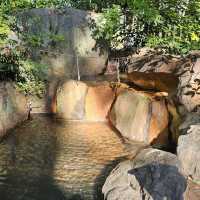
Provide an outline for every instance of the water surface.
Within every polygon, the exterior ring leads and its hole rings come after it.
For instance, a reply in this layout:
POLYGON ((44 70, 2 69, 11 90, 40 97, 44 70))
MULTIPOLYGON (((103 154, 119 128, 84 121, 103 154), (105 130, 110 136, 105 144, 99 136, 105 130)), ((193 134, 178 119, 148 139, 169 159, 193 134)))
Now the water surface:
POLYGON ((106 123, 95 123, 69 122, 51 118, 44 116, 37 116, 30 121, 26 122, 11 132, 11 134, 0 143, 0 200, 69 200, 94 200, 103 199, 101 192, 101 187, 110 171, 114 168, 119 161, 123 160, 128 153, 122 141, 106 123))

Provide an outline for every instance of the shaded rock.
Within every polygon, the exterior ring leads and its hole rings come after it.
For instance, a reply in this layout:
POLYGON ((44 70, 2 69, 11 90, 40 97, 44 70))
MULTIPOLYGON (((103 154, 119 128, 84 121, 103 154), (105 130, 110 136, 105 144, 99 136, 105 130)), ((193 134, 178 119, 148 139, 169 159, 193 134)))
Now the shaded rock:
POLYGON ((178 139, 181 133, 180 132, 180 126, 182 122, 182 118, 178 111, 178 109, 177 109, 175 104, 171 101, 172 102, 168 102, 167 105, 168 110, 169 114, 170 123, 169 124, 169 129, 171 134, 171 138, 170 138, 172 143, 176 144, 178 143, 178 139))
POLYGON ((152 72, 147 73, 134 71, 134 72, 126 74, 123 74, 122 73, 121 78, 125 78, 125 80, 127 80, 142 88, 142 89, 149 90, 160 91, 169 93, 170 95, 176 93, 176 90, 178 86, 178 82, 179 82, 178 78, 172 74, 164 73, 161 72, 157 73, 152 72))
POLYGON ((92 82, 83 82, 71 80, 63 83, 59 88, 57 94, 57 111, 58 115, 66 119, 71 120, 76 120, 99 121, 105 121, 109 110, 115 97, 115 93, 110 86, 109 82, 98 82, 100 83, 92 82))
POLYGON ((58 89, 57 92, 57 113, 63 118, 70 120, 80 120, 84 119, 85 115, 85 99, 87 92, 88 88, 86 84, 85 83, 72 80, 64 82, 58 89))
POLYGON ((200 123, 200 115, 194 112, 190 112, 192 113, 187 113, 187 115, 182 119, 182 123, 180 124, 179 129, 180 133, 183 135, 187 134, 187 132, 191 125, 196 125, 194 124, 200 123))
POLYGON ((102 191, 106 200, 118 200, 116 199, 124 200, 150 200, 148 199, 157 200, 161 200, 165 199, 170 200, 182 200, 186 187, 186 181, 184 177, 180 173, 178 169, 179 165, 179 162, 176 156, 170 153, 154 149, 147 149, 142 151, 136 156, 134 160, 130 160, 120 163, 111 173, 107 179, 103 187, 102 191))
POLYGON ((191 177, 193 180, 198 182, 200 179, 200 153, 199 155, 200 149, 200 122, 199 124, 191 125, 189 130, 188 130, 186 135, 179 136, 178 145, 177 151, 178 157, 181 163, 181 168, 184 174, 191 177))
POLYGON ((13 128, 19 123, 27 119, 28 114, 27 101, 24 95, 17 91, 13 83, 9 82, 1 82, 0 85, 0 136, 3 136, 9 129, 13 128))
POLYGON ((122 136, 130 140, 148 143, 167 144, 168 142, 168 113, 166 105, 164 99, 156 100, 151 96, 147 94, 141 92, 137 92, 133 90, 125 90, 120 93, 117 97, 115 102, 112 107, 111 111, 109 115, 109 118, 113 126, 120 132, 122 136))

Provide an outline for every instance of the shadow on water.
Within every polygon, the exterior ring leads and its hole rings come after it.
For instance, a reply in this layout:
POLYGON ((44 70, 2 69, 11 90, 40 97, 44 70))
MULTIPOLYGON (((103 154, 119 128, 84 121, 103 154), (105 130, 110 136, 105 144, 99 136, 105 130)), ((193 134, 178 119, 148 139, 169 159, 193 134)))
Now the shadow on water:
POLYGON ((60 187, 53 178, 54 168, 59 150, 59 146, 58 142, 56 138, 56 129, 55 120, 49 117, 45 117, 45 120, 39 123, 40 119, 34 120, 27 122, 20 126, 20 129, 17 128, 11 132, 12 133, 0 143, 0 199, 3 200, 81 200, 82 198, 80 194, 74 194, 70 191, 68 192, 60 187))

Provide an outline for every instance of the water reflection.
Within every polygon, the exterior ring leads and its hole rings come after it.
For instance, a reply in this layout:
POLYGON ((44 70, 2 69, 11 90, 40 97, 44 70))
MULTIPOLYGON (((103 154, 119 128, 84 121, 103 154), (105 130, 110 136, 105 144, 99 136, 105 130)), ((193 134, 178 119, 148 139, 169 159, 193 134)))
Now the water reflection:
POLYGON ((63 121, 43 116, 37 116, 30 121, 25 123, 16 129, 5 139, 0 144, 0 198, 3 200, 79 200, 102 199, 101 192, 101 187, 107 174, 121 159, 127 155, 125 147, 120 139, 105 123, 100 123, 63 122, 63 121), (105 166, 109 166, 108 170, 105 170, 105 166))

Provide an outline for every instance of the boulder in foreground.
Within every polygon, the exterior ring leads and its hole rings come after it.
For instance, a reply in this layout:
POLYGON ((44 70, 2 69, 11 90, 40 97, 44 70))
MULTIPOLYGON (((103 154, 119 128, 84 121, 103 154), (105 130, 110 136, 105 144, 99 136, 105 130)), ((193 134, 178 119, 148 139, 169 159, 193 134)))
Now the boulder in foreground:
POLYGON ((122 162, 113 170, 107 179, 103 187, 102 191, 106 200, 142 200, 140 199, 147 200, 184 200, 184 193, 186 189, 186 181, 184 177, 179 172, 179 162, 176 156, 170 153, 154 149, 145 149, 136 156, 134 160, 122 162))
POLYGON ((191 178, 196 182, 200 184, 200 122, 199 124, 191 125, 189 130, 188 130, 186 135, 183 135, 179 137, 178 144, 177 153, 178 151, 178 157, 181 163, 181 166, 183 173, 191 178))

